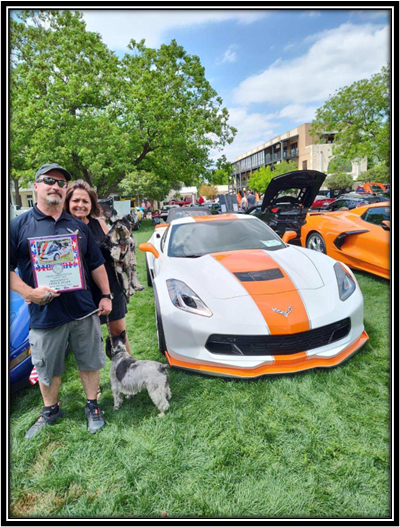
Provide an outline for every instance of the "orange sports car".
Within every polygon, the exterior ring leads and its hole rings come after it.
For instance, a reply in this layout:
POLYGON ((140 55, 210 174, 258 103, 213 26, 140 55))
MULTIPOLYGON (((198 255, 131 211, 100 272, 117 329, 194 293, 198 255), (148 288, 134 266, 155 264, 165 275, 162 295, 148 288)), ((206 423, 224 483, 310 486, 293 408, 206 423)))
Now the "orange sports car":
POLYGON ((350 210, 333 212, 311 212, 307 214, 304 224, 301 229, 301 246, 326 254, 331 257, 346 264, 351 268, 368 272, 390 280, 390 202, 379 202, 350 210))

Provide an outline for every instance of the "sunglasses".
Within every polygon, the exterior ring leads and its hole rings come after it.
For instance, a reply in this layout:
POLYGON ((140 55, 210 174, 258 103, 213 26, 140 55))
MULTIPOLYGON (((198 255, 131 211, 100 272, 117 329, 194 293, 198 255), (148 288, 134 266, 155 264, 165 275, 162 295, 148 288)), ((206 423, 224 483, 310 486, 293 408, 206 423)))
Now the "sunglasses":
POLYGON ((59 187, 62 188, 63 188, 68 185, 67 181, 63 180, 58 180, 51 177, 46 176, 41 179, 37 180, 36 183, 44 182, 47 185, 53 186, 57 181, 59 187))

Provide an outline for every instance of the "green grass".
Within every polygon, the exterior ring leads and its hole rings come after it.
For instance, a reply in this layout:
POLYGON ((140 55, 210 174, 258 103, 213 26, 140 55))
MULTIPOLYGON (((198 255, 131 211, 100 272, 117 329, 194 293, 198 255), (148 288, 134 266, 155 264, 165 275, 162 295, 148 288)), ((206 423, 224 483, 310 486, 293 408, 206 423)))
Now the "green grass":
MULTIPOLYGON (((24 439, 25 432, 38 416, 42 403, 37 384, 14 395, 11 400, 10 492, 12 517, 275 517, 390 517, 389 389, 390 369, 389 323, 390 319, 389 286, 387 281, 362 273, 357 273, 365 302, 365 325, 370 341, 347 362, 332 370, 315 370, 295 375, 270 377, 249 381, 207 377, 176 370, 170 370, 171 409, 162 420, 146 393, 140 393, 133 401, 125 401, 118 412, 114 412, 109 380, 109 361, 101 373, 102 395, 100 401, 107 423, 103 432, 93 436, 88 433, 84 411, 85 399, 73 357, 69 357, 59 396, 66 416, 30 441, 24 439)), ((148 288, 131 298, 127 320, 128 332, 132 350, 137 358, 165 361, 158 353, 152 289, 148 288)), ((139 242, 147 241, 153 230, 148 220, 135 236, 139 242)), ((144 254, 138 251, 138 272, 141 283, 146 284, 144 254)))

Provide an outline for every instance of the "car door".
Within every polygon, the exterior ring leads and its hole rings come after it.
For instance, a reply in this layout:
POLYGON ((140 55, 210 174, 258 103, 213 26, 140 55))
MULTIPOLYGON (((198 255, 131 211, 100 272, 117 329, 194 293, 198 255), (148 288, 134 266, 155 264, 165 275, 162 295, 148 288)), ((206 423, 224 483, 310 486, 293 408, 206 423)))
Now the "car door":
POLYGON ((352 236, 350 242, 345 251, 354 258, 362 261, 379 268, 386 268, 387 264, 390 260, 390 232, 382 226, 382 220, 390 221, 390 207, 371 207, 360 217, 355 220, 361 230, 368 230, 368 232, 352 236))

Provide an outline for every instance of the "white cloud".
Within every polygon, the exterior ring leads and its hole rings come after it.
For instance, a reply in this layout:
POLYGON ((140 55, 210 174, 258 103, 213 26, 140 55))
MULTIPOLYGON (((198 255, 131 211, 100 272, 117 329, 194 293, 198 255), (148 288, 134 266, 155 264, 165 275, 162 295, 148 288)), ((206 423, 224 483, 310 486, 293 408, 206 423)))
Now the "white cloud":
POLYGON ((249 151, 252 150, 268 141, 277 134, 273 131, 279 124, 273 121, 277 114, 249 113, 245 108, 235 107, 228 109, 230 115, 229 124, 235 127, 238 131, 232 144, 225 147, 223 151, 213 156, 215 159, 224 153, 229 161, 233 161, 236 157, 240 156, 249 151))
POLYGON ((321 11, 312 10, 309 10, 302 12, 301 17, 303 17, 316 18, 321 16, 321 11))
POLYGON ((350 84, 357 80, 370 77, 374 73, 378 72, 390 59, 389 25, 384 27, 370 24, 358 25, 347 23, 335 29, 325 31, 307 40, 315 40, 307 52, 302 56, 289 60, 278 60, 261 74, 251 76, 241 83, 234 91, 234 102, 244 105, 254 102, 269 102, 281 106, 285 104, 300 104, 325 101, 337 89, 350 84))
POLYGON ((235 21, 239 24, 248 25, 270 15, 265 11, 194 10, 161 10, 157 9, 137 10, 117 10, 81 10, 88 30, 100 33, 105 43, 112 49, 125 49, 131 39, 138 41, 144 38, 148 47, 158 47, 163 41, 163 34, 174 29, 228 21, 235 21))
POLYGON ((278 118, 287 118, 292 120, 297 123, 301 124, 312 121, 318 108, 318 106, 306 106, 297 104, 293 104, 285 107, 278 113, 278 118))
POLYGON ((237 61, 237 55, 236 51, 233 50, 237 48, 237 46, 235 45, 231 45, 225 52, 222 58, 222 59, 217 61, 217 64, 222 64, 227 62, 229 63, 233 63, 237 61))

